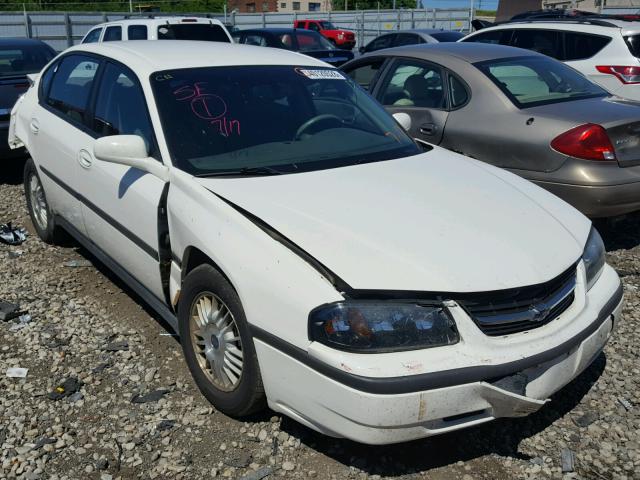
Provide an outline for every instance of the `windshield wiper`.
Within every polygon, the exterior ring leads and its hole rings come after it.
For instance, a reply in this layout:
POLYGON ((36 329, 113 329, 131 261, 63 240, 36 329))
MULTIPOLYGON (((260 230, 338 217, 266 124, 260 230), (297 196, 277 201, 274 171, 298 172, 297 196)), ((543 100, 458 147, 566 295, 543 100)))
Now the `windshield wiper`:
POLYGON ((212 177, 235 176, 262 176, 281 175, 283 172, 274 168, 265 166, 259 167, 245 167, 235 170, 223 170, 194 175, 197 177, 212 177))

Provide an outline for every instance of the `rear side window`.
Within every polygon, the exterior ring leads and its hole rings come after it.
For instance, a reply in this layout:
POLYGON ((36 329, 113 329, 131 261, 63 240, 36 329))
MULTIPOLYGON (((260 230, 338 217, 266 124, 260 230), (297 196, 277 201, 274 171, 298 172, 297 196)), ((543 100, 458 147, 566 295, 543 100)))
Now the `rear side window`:
POLYGON ((92 30, 85 36, 85 37, 82 42, 83 44, 86 43, 94 43, 99 41, 100 35, 102 31, 102 28, 97 28, 92 30))
POLYGON ((493 44, 509 45, 514 30, 501 29, 503 30, 497 30, 484 32, 464 40, 466 42, 471 42, 493 44))
POLYGON ((465 36, 465 35, 459 32, 447 31, 444 32, 432 33, 429 35, 439 42, 455 42, 459 40, 465 36))
POLYGON ((230 39, 224 29, 218 25, 212 24, 187 23, 183 24, 169 24, 158 26, 158 40, 187 40, 208 41, 223 42, 230 43, 230 39))
POLYGON ((82 122, 85 114, 87 103, 95 75, 98 68, 98 61, 93 58, 82 55, 71 55, 64 58, 57 64, 46 101, 47 104, 73 121, 82 122))
POLYGON ((145 40, 148 38, 147 25, 129 25, 127 31, 128 40, 145 40))
POLYGON ((103 42, 112 41, 118 41, 122 40, 122 28, 119 26, 109 26, 111 27, 107 27, 103 38, 103 42))
POLYGON ((640 35, 632 35, 626 36, 624 38, 627 45, 631 54, 635 57, 640 58, 640 35))
POLYGON ((398 46, 411 45, 415 44, 424 43, 424 42, 420 36, 413 34, 407 34, 399 33, 396 37, 394 44, 394 46, 398 46))
POLYGON ((375 39, 370 43, 366 46, 365 51, 370 52, 391 47, 395 38, 396 34, 390 34, 388 35, 384 35, 375 39))
POLYGON ((600 51, 611 41, 611 37, 572 32, 565 32, 565 54, 562 60, 577 60, 586 59, 594 56, 600 51))
POLYGON ((562 59, 562 32, 555 30, 543 30, 517 29, 514 32, 511 44, 513 46, 533 51, 558 59, 562 59))
POLYGON ((457 78, 453 76, 449 77, 450 82, 449 86, 450 92, 450 100, 452 109, 458 108, 464 105, 468 101, 469 97, 469 93, 463 83, 457 78))
POLYGON ((265 38, 261 35, 255 34, 248 34, 244 36, 242 43, 244 44, 256 46, 267 46, 267 42, 265 38))

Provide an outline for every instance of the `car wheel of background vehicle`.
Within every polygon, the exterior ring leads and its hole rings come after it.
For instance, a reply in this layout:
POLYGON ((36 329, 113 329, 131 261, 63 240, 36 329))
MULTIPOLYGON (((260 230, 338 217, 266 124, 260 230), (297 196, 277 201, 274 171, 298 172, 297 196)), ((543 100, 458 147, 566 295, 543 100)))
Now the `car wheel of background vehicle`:
POLYGON ((46 243, 53 244, 61 242, 63 235, 59 227, 56 226, 54 217, 47 201, 45 192, 33 160, 30 158, 25 162, 24 175, 24 184, 27 207, 34 227, 39 237, 46 243))
POLYGON ((178 310, 179 328, 181 343, 188 366, 198 386, 207 399, 219 410, 231 416, 244 416, 264 408, 266 404, 263 385, 252 336, 239 298, 234 289, 224 277, 210 265, 205 264, 196 268, 188 274, 184 281, 178 310))

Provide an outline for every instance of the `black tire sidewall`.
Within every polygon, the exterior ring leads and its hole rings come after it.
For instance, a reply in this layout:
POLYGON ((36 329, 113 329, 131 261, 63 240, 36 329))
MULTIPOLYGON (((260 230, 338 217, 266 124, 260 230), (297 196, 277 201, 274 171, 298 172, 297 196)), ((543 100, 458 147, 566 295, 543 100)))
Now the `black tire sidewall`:
POLYGON ((188 274, 184 281, 178 308, 179 332, 181 343, 187 364, 196 383, 203 394, 217 409, 231 416, 244 416, 264 408, 264 393, 256 354, 252 336, 238 295, 226 279, 211 265, 206 264, 197 267, 188 274), (236 389, 230 392, 225 392, 216 388, 207 377, 200 367, 191 340, 189 317, 193 301, 201 293, 206 291, 216 294, 227 306, 233 315, 241 338, 243 355, 243 367, 240 382, 236 389))
POLYGON ((25 163, 24 174, 24 187, 27 206, 31 220, 31 222, 39 237, 46 243, 54 243, 55 237, 55 223, 52 212, 47 199, 46 194, 35 164, 30 157, 25 163), (43 230, 39 225, 35 217, 31 200, 30 189, 30 180, 32 176, 36 177, 40 183, 45 199, 47 210, 47 228, 43 230))

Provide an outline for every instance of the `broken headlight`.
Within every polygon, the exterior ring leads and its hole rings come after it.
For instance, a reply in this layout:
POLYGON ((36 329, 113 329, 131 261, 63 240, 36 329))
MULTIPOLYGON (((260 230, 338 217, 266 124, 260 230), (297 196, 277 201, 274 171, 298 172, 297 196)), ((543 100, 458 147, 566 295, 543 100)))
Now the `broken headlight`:
POLYGON ((309 317, 309 335, 311 340, 319 342, 336 349, 364 353, 375 353, 421 349, 455 344, 460 340, 455 324, 448 311, 444 306, 423 305, 411 303, 352 301, 346 301, 324 305, 313 310, 309 317))
POLYGON ((603 241, 596 229, 592 227, 584 250, 582 258, 585 267, 587 284, 587 290, 590 290, 599 277, 603 269, 605 262, 605 249, 603 241))

